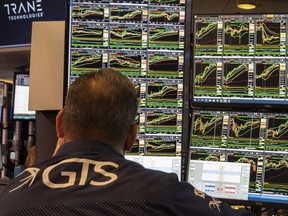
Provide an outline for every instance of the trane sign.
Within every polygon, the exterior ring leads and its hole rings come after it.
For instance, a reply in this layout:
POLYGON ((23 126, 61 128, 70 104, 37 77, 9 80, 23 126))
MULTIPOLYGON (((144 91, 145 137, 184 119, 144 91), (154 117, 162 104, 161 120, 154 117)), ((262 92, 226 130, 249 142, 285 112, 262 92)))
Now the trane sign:
POLYGON ((4 4, 4 8, 5 7, 7 12, 7 16, 10 21, 19 20, 31 19, 45 16, 42 8, 42 0, 33 0, 31 1, 23 1, 18 3, 14 3, 4 4))

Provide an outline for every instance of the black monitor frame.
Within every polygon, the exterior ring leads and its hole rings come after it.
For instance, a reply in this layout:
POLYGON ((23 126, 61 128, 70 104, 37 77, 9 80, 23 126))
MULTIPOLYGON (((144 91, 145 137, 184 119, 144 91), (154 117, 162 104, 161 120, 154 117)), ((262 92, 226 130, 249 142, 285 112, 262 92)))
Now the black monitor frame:
MULTIPOLYGON (((82 20, 71 16, 73 9, 73 1, 70 2, 69 15, 66 30, 66 40, 65 47, 67 59, 66 60, 65 87, 65 94, 70 85, 78 74, 89 71, 96 70, 103 67, 114 67, 115 63, 112 58, 117 54, 122 55, 127 58, 132 56, 135 62, 141 62, 143 56, 143 62, 147 61, 147 64, 142 64, 140 72, 136 70, 127 70, 126 74, 134 83, 147 82, 152 82, 156 80, 160 82, 165 82, 170 79, 174 79, 175 83, 181 80, 183 85, 182 96, 183 100, 181 107, 173 108, 175 104, 167 110, 176 110, 182 113, 182 137, 177 130, 177 134, 181 140, 182 144, 181 155, 181 166, 182 170, 181 175, 181 180, 185 180, 185 174, 186 164, 189 158, 189 115, 189 109, 190 105, 189 98, 190 81, 191 59, 191 40, 192 0, 182 1, 178 3, 153 3, 146 0, 140 1, 127 0, 128 6, 123 1, 112 1, 113 8, 109 8, 110 13, 103 13, 103 16, 99 16, 89 17, 82 20), (155 55, 166 57, 168 53, 172 57, 182 56, 177 60, 181 65, 176 72, 172 69, 168 62, 165 69, 160 71, 158 76, 156 68, 150 70, 152 71, 149 75, 149 57, 155 55), (143 14, 142 18, 137 19, 132 22, 120 20, 119 21, 112 20, 108 21, 113 15, 114 6, 120 8, 128 7, 135 8, 134 3, 140 11, 143 9, 143 14), (175 8, 179 11, 179 21, 170 22, 167 26, 161 18, 155 23, 149 23, 149 12, 158 7, 162 10, 167 10, 169 15, 175 8), (134 30, 139 33, 144 28, 142 40, 138 38, 132 40, 133 44, 131 46, 129 41, 121 40, 113 35, 108 39, 108 32, 114 29, 125 29, 130 30, 134 30), (99 36, 95 37, 96 43, 83 40, 86 38, 73 37, 73 30, 77 29, 86 25, 90 24, 93 29, 103 33, 99 36), (153 38, 149 36, 154 35, 157 25, 159 30, 178 31, 177 36, 169 37, 169 42, 161 44, 155 40, 146 40, 153 38), (97 63, 90 67, 81 68, 77 63, 73 70, 71 66, 80 55, 86 57, 91 55, 95 54, 92 59, 97 60, 97 63), (178 37, 179 41, 175 43, 175 37, 178 37), (172 73, 165 75, 169 69, 172 73), (183 15, 185 9, 185 20, 183 15), (78 21, 81 25, 77 25, 78 21), (185 37, 182 36, 185 32, 185 37)), ((102 11, 108 5, 106 0, 104 1, 92 1, 91 4, 96 4, 102 11)), ((151 110, 141 107, 146 119, 147 113, 151 110)), ((86 7, 90 7, 90 3, 85 5, 85 1, 81 3, 86 7)), ((150 137, 150 134, 157 136, 157 133, 147 133, 150 137)), ((144 132, 137 135, 143 136, 144 132)), ((154 111, 159 107, 153 107, 154 111)), ((118 68, 122 68, 116 64, 118 68)), ((174 64, 175 60, 172 60, 174 64)))
MULTIPOLYGON (((241 155, 241 152, 249 158, 249 155, 254 157, 263 155, 263 165, 266 157, 272 156, 270 157, 273 158, 273 155, 281 157, 283 156, 288 157, 288 152, 283 150, 275 151, 271 149, 266 148, 266 144, 263 149, 261 145, 262 141, 259 140, 259 147, 261 148, 256 147, 253 149, 248 150, 244 148, 240 149, 235 147, 231 147, 215 146, 213 147, 197 145, 191 146, 192 140, 191 141, 192 135, 194 112, 201 112, 209 114, 214 112, 225 113, 244 113, 248 114, 261 116, 265 118, 267 123, 266 133, 269 128, 273 126, 268 126, 269 120, 269 115, 282 116, 280 115, 287 116, 287 109, 284 113, 283 110, 262 110, 250 109, 244 110, 240 108, 237 109, 233 108, 217 108, 219 109, 208 107, 193 109, 191 111, 191 119, 190 142, 190 146, 189 159, 191 159, 192 154, 196 149, 201 154, 205 155, 205 151, 209 152, 216 156, 221 157, 220 155, 225 155, 225 161, 219 163, 228 162, 232 162, 231 158, 235 157, 228 154, 235 153, 241 155)), ((284 196, 283 199, 279 198, 278 200, 274 198, 276 198, 277 194, 271 194, 271 197, 268 192, 263 192, 264 185, 265 181, 264 177, 265 175, 261 174, 262 178, 260 187, 261 189, 261 193, 258 192, 254 193, 249 191, 248 200, 239 200, 220 198, 219 199, 233 205, 240 205, 262 207, 273 208, 275 209, 288 208, 288 195, 283 195, 279 194, 279 196, 284 196)), ((189 163, 187 163, 188 168, 187 169, 187 179, 189 174, 189 163)), ((267 142, 269 136, 266 134, 265 141, 262 142, 267 142)), ((265 167, 261 169, 265 174, 265 167)), ((266 121, 261 122, 261 125, 266 121)), ((262 126, 262 130, 264 129, 263 125, 262 126)), ((283 116, 283 122, 285 119, 283 116)), ((263 133, 263 131, 258 133, 263 133)), ((228 125, 228 122, 225 123, 228 125)), ((222 139, 221 137, 218 139, 222 139)), ((225 129, 228 130, 229 128, 225 129)), ((226 133, 229 134, 229 132, 226 133)))
POLYGON ((190 90, 190 98, 192 107, 217 107, 228 108, 232 107, 236 108, 241 107, 272 109, 281 109, 286 108, 288 104, 287 83, 287 70, 288 72, 286 61, 288 54, 286 43, 287 38, 280 37, 281 30, 279 25, 279 41, 279 55, 274 54, 268 55, 270 53, 264 51, 262 52, 257 43, 256 27, 256 17, 259 21, 261 18, 270 20, 271 18, 283 20, 285 19, 287 32, 288 14, 227 14, 223 15, 215 14, 193 14, 193 36, 192 45, 193 43, 192 65, 193 71, 191 77, 192 87, 190 90), (232 20, 246 21, 251 18, 253 22, 249 27, 254 25, 254 32, 250 29, 247 30, 251 38, 247 37, 248 43, 245 48, 246 50, 244 55, 240 53, 242 50, 234 46, 229 48, 225 51, 228 45, 223 43, 225 43, 224 20, 228 23, 232 20), (265 89, 262 91, 257 89, 257 97, 255 88, 260 89, 260 83, 256 84, 256 79, 254 75, 256 68, 256 62, 259 66, 257 70, 261 71, 261 62, 266 65, 265 67, 271 66, 273 63, 278 64, 279 76, 283 78, 283 85, 282 87, 279 80, 279 94, 274 97, 275 91, 269 93, 273 96, 262 97, 261 94, 268 94, 265 89), (225 93, 223 89, 224 85, 224 67, 233 67, 234 64, 236 69, 239 62, 239 66, 244 65, 247 69, 246 74, 247 78, 246 89, 242 90, 240 85, 239 95, 234 98, 230 95, 237 91, 237 88, 230 90, 228 89, 232 87, 227 84, 225 93), (213 24, 218 25, 222 35, 219 37, 218 26, 216 26, 213 34, 214 40, 221 40, 220 42, 216 41, 213 46, 203 46, 197 54, 196 45, 196 38, 197 34, 196 29, 196 17, 207 21, 212 20, 213 24), (208 89, 199 92, 199 98, 194 94, 197 90, 195 86, 196 72, 196 60, 198 67, 204 67, 208 70, 213 68, 214 73, 215 85, 210 92, 207 93, 208 89), (205 52, 205 48, 213 50, 214 54, 205 55, 200 53, 205 52), (221 73, 222 78, 216 80, 216 77, 221 73), (206 63, 212 60, 215 62, 209 65, 206 63), (281 92, 283 86, 285 92, 283 96, 281 92), (233 51, 239 54, 233 56, 233 51), (216 89, 219 83, 221 89, 216 89), (215 97, 211 97, 212 94, 218 95, 215 97), (256 43, 258 47, 257 49, 258 55, 256 52, 256 43), (252 42, 255 47, 250 47, 252 42), (223 93, 230 96, 222 96, 223 93), (279 96, 279 100, 274 98, 279 96), (219 19, 219 23, 215 21, 219 19), (250 97, 252 93, 254 97, 250 97), (241 91, 245 92, 242 95, 241 91), (285 100, 280 99, 285 97, 285 100), (230 50, 232 53, 227 52, 230 50), (251 80, 251 74, 253 80, 251 80))

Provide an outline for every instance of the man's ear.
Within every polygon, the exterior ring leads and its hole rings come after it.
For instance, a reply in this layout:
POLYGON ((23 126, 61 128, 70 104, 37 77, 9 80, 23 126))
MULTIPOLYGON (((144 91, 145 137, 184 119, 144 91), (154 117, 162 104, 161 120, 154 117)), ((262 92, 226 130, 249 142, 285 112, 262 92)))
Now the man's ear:
POLYGON ((57 115, 56 118, 56 128, 57 136, 58 138, 62 138, 64 137, 63 124, 63 110, 60 110, 57 115))
POLYGON ((124 151, 130 151, 132 147, 135 142, 136 138, 137 128, 138 127, 136 123, 135 122, 132 126, 131 124, 131 127, 126 139, 126 141, 124 147, 124 151))

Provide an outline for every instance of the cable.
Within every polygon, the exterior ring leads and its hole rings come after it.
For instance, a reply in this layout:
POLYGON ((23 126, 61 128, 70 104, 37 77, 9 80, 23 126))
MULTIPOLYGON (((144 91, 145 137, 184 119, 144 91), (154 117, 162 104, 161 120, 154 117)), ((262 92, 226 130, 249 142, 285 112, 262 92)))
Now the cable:
POLYGON ((221 14, 224 12, 228 5, 231 1, 232 0, 228 0, 225 6, 221 12, 221 14))

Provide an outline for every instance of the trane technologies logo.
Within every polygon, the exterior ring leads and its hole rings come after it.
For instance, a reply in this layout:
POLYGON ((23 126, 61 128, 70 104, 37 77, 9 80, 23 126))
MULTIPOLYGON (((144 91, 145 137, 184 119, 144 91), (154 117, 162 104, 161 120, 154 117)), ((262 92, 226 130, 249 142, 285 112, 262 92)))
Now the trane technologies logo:
POLYGON ((7 12, 8 18, 10 21, 19 20, 23 20, 37 18, 45 16, 42 8, 42 0, 31 0, 29 1, 25 1, 18 3, 14 3, 4 4, 4 8, 5 7, 7 12))

